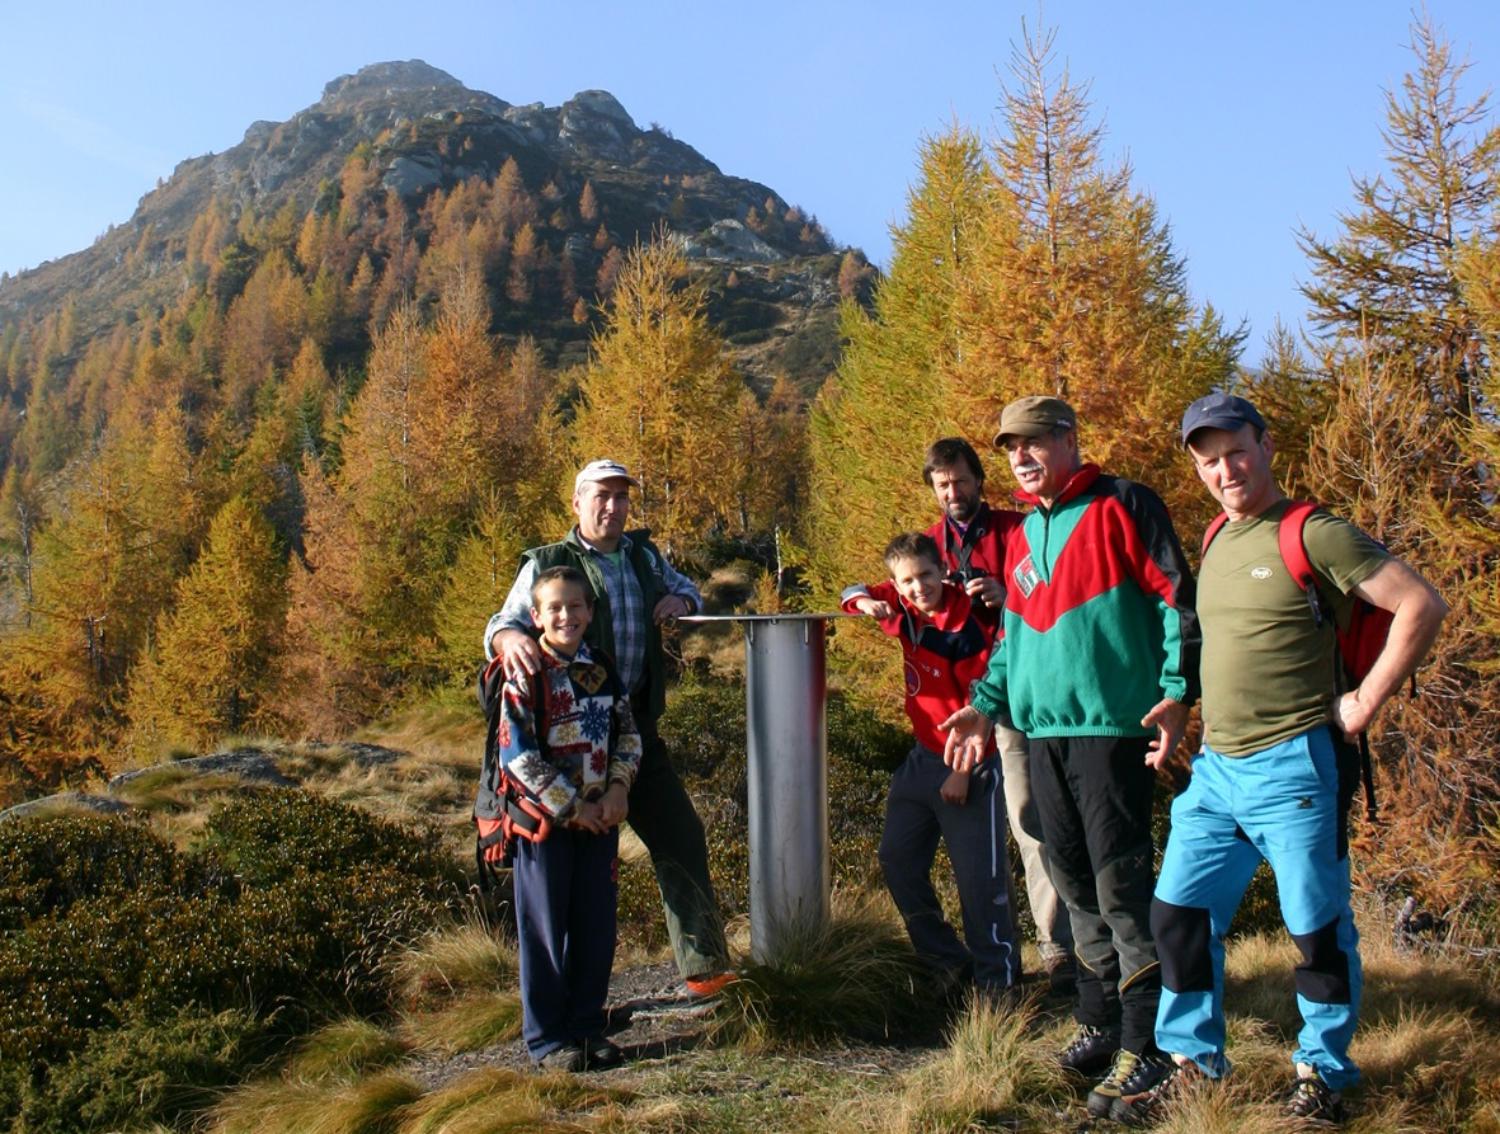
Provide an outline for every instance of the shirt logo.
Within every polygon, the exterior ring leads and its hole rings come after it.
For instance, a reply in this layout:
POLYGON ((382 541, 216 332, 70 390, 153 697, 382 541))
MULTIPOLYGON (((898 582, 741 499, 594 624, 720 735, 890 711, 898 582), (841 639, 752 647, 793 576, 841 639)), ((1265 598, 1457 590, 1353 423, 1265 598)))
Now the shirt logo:
POLYGON ((1251 577, 1258 580, 1264 580, 1272 577, 1273 572, 1270 567, 1263 566, 1259 566, 1252 569, 1250 572, 1251 577))
POLYGON ((908 696, 915 697, 921 689, 921 678, 919 669, 908 659, 904 668, 906 692, 908 696))
POLYGON ((1024 597, 1029 597, 1036 588, 1042 581, 1040 576, 1035 567, 1032 556, 1028 555, 1013 569, 1013 576, 1024 597))

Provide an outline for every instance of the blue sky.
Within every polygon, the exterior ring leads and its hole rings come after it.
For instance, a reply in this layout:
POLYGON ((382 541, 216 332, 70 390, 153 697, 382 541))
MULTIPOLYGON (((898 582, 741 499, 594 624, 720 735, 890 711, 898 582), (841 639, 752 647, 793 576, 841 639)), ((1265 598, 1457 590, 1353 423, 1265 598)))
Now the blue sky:
MULTIPOLYGON (((1131 160, 1135 187, 1154 196, 1186 261, 1195 298, 1251 325, 1246 361, 1255 363, 1275 317, 1295 326, 1304 309, 1295 284, 1308 273, 1293 236, 1299 224, 1329 236, 1351 201, 1350 175, 1381 171, 1384 96, 1410 66, 1410 5, 1372 0, 1213 3, 1077 0, 912 3, 883 0, 722 5, 697 1, 401 4, 266 0, 254 5, 95 2, 24 4, 10 0, 0 24, 0 117, 6 125, 0 193, 0 269, 12 272, 85 247, 110 224, 127 221, 139 198, 185 157, 228 149, 256 119, 280 121, 317 100, 326 81, 378 60, 419 58, 507 101, 557 104, 583 88, 610 89, 643 127, 656 121, 730 173, 760 180, 819 217, 837 241, 861 246, 878 262, 889 256, 889 226, 902 217, 921 138, 955 121, 993 135, 1004 69, 1023 20, 1057 29, 1057 52, 1075 80, 1087 80, 1111 157, 1131 160)), ((1491 88, 1500 72, 1500 2, 1433 0, 1428 9, 1472 66, 1463 89, 1472 96, 1491 88)))

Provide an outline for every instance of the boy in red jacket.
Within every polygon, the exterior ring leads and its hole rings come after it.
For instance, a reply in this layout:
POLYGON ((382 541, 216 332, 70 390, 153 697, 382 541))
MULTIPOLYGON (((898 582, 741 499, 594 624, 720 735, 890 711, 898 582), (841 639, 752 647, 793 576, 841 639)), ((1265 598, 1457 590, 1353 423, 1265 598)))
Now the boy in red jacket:
POLYGON ((972 982, 982 993, 996 996, 1020 981, 1020 958, 1013 921, 1010 873, 1004 838, 1005 814, 993 742, 983 761, 967 773, 951 771, 942 760, 944 737, 936 726, 966 703, 969 684, 984 673, 990 640, 962 588, 946 581, 937 544, 925 533, 906 533, 893 540, 883 553, 890 581, 850 587, 843 594, 843 609, 876 617, 884 632, 900 640, 905 660, 906 710, 916 738, 912 750, 893 778, 879 853, 883 875, 917 953, 955 988, 972 982), (964 942, 946 920, 929 876, 940 836, 946 843, 957 881, 964 926, 964 942))

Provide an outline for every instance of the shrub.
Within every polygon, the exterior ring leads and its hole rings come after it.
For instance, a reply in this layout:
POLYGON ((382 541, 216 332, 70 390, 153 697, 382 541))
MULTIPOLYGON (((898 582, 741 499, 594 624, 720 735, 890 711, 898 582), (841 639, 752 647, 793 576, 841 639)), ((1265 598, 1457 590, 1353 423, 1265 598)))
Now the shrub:
POLYGON ((230 801, 212 812, 206 826, 206 846, 249 885, 265 887, 303 872, 338 875, 352 879, 373 869, 389 869, 420 883, 423 896, 433 900, 446 897, 461 880, 450 862, 433 848, 437 841, 356 808, 304 792, 278 790, 258 793, 230 801))
POLYGON ((121 818, 102 816, 57 816, 0 823, 0 931, 16 929, 35 918, 64 912, 77 902, 104 895, 117 896, 141 891, 178 892, 197 888, 205 882, 201 872, 171 846, 144 827, 121 818))
POLYGON ((279 791, 239 799, 215 812, 208 856, 182 856, 141 830, 113 820, 61 819, 10 843, 17 859, 7 864, 11 876, 27 883, 25 924, 0 936, 0 1059, 33 1071, 82 1050, 124 1017, 143 1024, 164 1024, 189 1005, 206 1014, 233 1008, 260 1015, 279 1010, 282 1028, 300 1029, 334 1011, 383 1011, 390 1003, 387 957, 446 917, 445 901, 456 895, 454 868, 413 833, 340 804, 279 791), (88 848, 105 846, 104 861, 124 863, 139 885, 123 890, 86 864, 88 848), (216 876, 215 855, 245 870, 245 886, 206 884, 216 876), (61 880, 50 891, 41 884, 45 865, 58 863, 61 880), (332 833, 327 853, 317 840, 319 830, 332 833))
POLYGON ((238 1079, 265 1054, 268 1024, 248 1012, 232 1010, 210 1015, 189 1007, 161 1022, 134 1021, 121 1028, 94 1032, 83 1049, 49 1071, 42 1086, 26 1091, 20 1110, 22 1127, 30 1134, 73 1134, 80 1129, 138 1128, 151 1120, 174 1125, 189 1113, 208 1105, 220 1088, 238 1079))

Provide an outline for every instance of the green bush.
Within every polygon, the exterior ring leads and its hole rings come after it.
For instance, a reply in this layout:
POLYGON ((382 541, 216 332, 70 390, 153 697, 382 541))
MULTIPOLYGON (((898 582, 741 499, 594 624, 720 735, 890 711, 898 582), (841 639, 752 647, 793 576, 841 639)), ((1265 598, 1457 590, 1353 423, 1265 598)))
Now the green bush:
POLYGON ((19 1107, 22 1128, 30 1134, 74 1134, 79 1130, 138 1128, 150 1122, 174 1124, 211 1102, 219 1089, 237 1080, 267 1053, 268 1024, 249 1012, 231 1010, 211 1015, 187 1008, 162 1021, 133 1021, 122 1027, 93 1033, 84 1047, 65 1062, 53 1067, 39 1084, 26 1090, 19 1107))
POLYGON ((300 1029, 332 1012, 383 1010, 389 1006, 388 955, 447 916, 444 906, 458 897, 456 869, 417 834, 343 805, 279 790, 238 799, 213 814, 205 852, 182 856, 140 829, 115 821, 60 819, 9 844, 19 859, 6 864, 13 879, 42 879, 43 869, 23 856, 60 865, 63 878, 51 891, 33 883, 12 911, 27 910, 25 923, 0 936, 0 1062, 35 1072, 82 1050, 125 1018, 147 1025, 172 1020, 186 1005, 208 1014, 234 1008, 257 1015, 278 1011, 284 1028, 300 1029), (84 861, 89 847, 103 847, 105 861, 126 863, 140 885, 125 891, 90 871, 84 861), (224 884, 220 863, 243 871, 242 885, 224 884))
POLYGON ((210 815, 206 828, 206 846, 248 885, 265 887, 305 871, 353 878, 372 869, 390 869, 420 883, 423 897, 438 898, 460 881, 450 861, 437 848, 437 836, 428 837, 355 808, 304 792, 275 790, 238 798, 219 807, 210 815))
POLYGON ((75 903, 104 895, 116 896, 142 891, 178 893, 203 886, 206 874, 144 826, 119 818, 102 816, 57 816, 0 823, 0 931, 15 929, 40 916, 65 912, 75 903))

